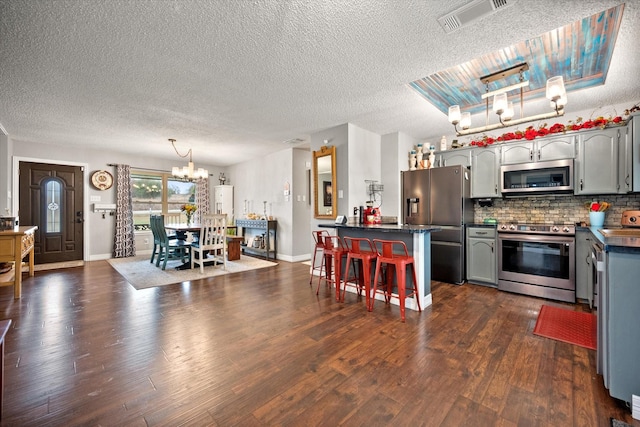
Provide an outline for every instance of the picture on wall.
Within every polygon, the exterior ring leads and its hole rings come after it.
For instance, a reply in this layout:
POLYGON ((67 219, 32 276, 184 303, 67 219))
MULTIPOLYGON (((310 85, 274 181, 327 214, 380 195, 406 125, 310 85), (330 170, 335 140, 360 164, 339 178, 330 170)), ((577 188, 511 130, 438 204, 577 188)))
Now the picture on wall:
POLYGON ((324 205, 325 207, 332 206, 332 185, 331 181, 323 181, 323 197, 324 205))

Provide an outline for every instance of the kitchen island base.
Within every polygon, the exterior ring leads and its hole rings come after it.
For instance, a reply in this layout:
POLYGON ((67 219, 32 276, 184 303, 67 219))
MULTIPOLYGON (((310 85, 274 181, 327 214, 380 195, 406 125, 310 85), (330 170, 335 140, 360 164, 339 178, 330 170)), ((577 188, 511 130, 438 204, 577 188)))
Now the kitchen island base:
MULTIPOLYGON (((420 307, 424 309, 432 304, 431 285, 431 232, 440 230, 439 227, 426 226, 368 225, 359 226, 349 225, 320 225, 320 227, 335 228, 339 238, 349 237, 388 240, 399 240, 405 243, 409 252, 413 257, 416 271, 418 295, 420 307)), ((405 308, 418 312, 418 305, 415 298, 407 298, 405 302, 405 308)), ((410 273, 407 277, 407 287, 413 287, 413 282, 410 273)), ((384 295, 378 294, 374 296, 377 300, 384 301, 384 295)), ((398 298, 392 298, 390 304, 399 305, 398 298)), ((357 292, 356 288, 350 287, 348 292, 357 292)), ((375 277, 373 270, 370 277, 375 277)), ((375 264, 371 267, 375 269, 375 264)))

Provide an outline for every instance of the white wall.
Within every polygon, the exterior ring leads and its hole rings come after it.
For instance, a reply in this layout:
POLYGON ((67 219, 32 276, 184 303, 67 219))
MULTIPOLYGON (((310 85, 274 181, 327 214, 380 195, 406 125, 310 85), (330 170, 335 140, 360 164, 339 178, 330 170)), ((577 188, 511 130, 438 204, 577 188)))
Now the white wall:
MULTIPOLYGON (((112 253, 115 222, 114 217, 108 216, 103 219, 101 214, 91 212, 91 197, 98 197, 100 203, 115 203, 115 184, 110 190, 100 191, 89 184, 91 173, 97 170, 107 170, 115 173, 114 168, 106 165, 110 163, 128 164, 133 167, 164 170, 168 171, 180 160, 172 161, 144 156, 133 158, 129 155, 105 150, 92 150, 82 147, 69 147, 40 143, 20 141, 13 141, 13 152, 7 154, 14 159, 55 164, 86 164, 88 170, 84 170, 85 222, 85 260, 93 260, 110 258, 112 253)), ((201 166, 207 168, 214 178, 225 169, 208 165, 201 166)), ((15 195, 13 202, 16 212, 18 207, 17 185, 13 184, 13 191, 15 195)), ((18 170, 12 170, 13 179, 16 184, 18 170)))
POLYGON ((249 213, 263 214, 263 202, 267 201, 267 214, 275 217, 278 223, 277 228, 277 257, 282 260, 295 262, 309 259, 309 250, 311 239, 309 216, 310 209, 308 205, 306 164, 310 161, 310 151, 290 148, 270 154, 259 161, 249 161, 229 167, 228 175, 233 183, 235 192, 234 203, 236 218, 243 218, 243 212, 245 204, 249 213), (290 196, 284 196, 285 184, 289 184, 290 196), (305 197, 304 203, 301 195, 305 197), (299 201, 297 196, 301 196, 299 201))
POLYGON ((366 202, 370 199, 365 180, 372 180, 382 184, 381 179, 381 136, 349 123, 348 130, 348 173, 349 177, 348 188, 348 194, 344 197, 348 204, 341 209, 338 213, 349 216, 353 214, 353 207, 360 206, 366 206, 366 202))
POLYGON ((408 170, 408 152, 421 141, 401 132, 397 132, 391 134, 383 135, 382 140, 381 155, 382 161, 381 165, 382 181, 384 185, 382 214, 386 216, 396 216, 402 222, 400 218, 402 210, 401 205, 401 172, 408 170))
POLYGON ((312 210, 310 188, 311 170, 310 172, 311 152, 307 149, 293 149, 293 180, 291 184, 291 196, 293 207, 292 256, 294 260, 301 260, 310 259, 310 253, 309 249, 312 244, 310 215, 312 214, 312 210))
POLYGON ((12 202, 10 197, 12 184, 11 175, 11 160, 9 155, 10 149, 10 141, 1 129, 0 131, 0 216, 14 216, 14 213, 12 209, 12 202), (7 209, 9 210, 8 215, 7 214, 7 209))

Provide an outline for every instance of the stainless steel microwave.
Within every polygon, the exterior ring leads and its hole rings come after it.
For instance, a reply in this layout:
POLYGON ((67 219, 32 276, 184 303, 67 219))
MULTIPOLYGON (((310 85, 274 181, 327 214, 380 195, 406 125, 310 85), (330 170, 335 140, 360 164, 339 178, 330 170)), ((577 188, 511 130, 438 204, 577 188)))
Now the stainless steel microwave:
POLYGON ((502 165, 500 169, 501 173, 501 183, 502 195, 507 197, 512 196, 524 196, 542 194, 562 194, 573 193, 574 187, 573 167, 574 163, 573 159, 564 159, 560 160, 535 162, 516 164, 502 165))

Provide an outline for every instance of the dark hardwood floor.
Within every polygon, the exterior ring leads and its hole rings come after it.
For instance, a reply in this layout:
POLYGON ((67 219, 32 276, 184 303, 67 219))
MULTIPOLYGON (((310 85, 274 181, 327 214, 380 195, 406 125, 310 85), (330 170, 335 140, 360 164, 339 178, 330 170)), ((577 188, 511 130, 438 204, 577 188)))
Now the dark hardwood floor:
POLYGON ((541 304, 564 304, 501 292, 482 286, 433 283, 433 305, 420 313, 407 310, 407 322, 401 324, 398 307, 377 303, 373 312, 368 314, 360 297, 347 293, 346 303, 336 303, 332 292, 323 287, 318 297, 309 285, 308 265, 280 262, 277 267, 168 286, 136 291, 104 260, 81 267, 39 272, 32 279, 25 276, 22 300, 14 300, 12 288, 0 288, 1 317, 14 319, 6 338, 4 426, 157 426, 373 425, 474 426, 609 426, 610 416, 634 424, 628 409, 608 395, 595 371, 595 351, 532 335, 541 304))

